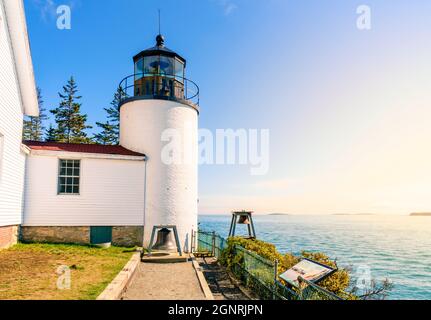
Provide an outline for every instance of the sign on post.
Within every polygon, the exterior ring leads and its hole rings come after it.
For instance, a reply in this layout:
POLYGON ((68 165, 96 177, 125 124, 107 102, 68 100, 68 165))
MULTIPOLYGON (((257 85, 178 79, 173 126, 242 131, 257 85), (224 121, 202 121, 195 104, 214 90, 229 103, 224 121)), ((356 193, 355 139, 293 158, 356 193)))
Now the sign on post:
POLYGON ((299 282, 298 278, 300 277, 311 282, 316 283, 322 280, 337 270, 330 267, 311 260, 305 258, 290 269, 280 275, 281 280, 282 279, 291 285, 298 288, 299 286, 299 282))

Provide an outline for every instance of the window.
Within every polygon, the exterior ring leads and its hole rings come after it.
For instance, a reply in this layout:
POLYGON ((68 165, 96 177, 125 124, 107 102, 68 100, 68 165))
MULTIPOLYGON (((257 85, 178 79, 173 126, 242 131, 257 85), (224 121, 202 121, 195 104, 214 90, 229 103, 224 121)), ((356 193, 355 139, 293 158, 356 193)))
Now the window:
POLYGON ((183 82, 184 74, 184 64, 180 61, 177 58, 175 61, 175 72, 176 80, 182 83, 183 82))
POLYGON ((145 57, 144 62, 144 74, 147 75, 158 74, 159 72, 159 61, 160 57, 158 56, 148 56, 150 57, 145 57))
POLYGON ((174 59, 169 57, 161 56, 160 58, 160 62, 159 67, 160 65, 160 71, 159 73, 163 75, 167 75, 169 76, 174 74, 174 59))
POLYGON ((78 195, 80 192, 80 160, 60 160, 59 166, 58 189, 58 194, 62 194, 78 195))
POLYGON ((135 80, 138 80, 142 78, 143 76, 144 59, 142 58, 135 63, 135 80))

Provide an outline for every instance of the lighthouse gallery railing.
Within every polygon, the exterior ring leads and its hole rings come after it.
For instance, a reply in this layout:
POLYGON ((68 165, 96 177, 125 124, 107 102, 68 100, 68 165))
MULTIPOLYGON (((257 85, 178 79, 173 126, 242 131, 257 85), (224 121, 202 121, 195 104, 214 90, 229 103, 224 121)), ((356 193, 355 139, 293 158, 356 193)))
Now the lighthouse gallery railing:
POLYGON ((175 101, 190 104, 195 106, 199 106, 200 99, 199 96, 200 93, 198 85, 193 81, 181 76, 164 74, 144 73, 138 73, 126 77, 121 81, 119 86, 121 89, 120 105, 127 101, 141 99, 159 99, 175 101))

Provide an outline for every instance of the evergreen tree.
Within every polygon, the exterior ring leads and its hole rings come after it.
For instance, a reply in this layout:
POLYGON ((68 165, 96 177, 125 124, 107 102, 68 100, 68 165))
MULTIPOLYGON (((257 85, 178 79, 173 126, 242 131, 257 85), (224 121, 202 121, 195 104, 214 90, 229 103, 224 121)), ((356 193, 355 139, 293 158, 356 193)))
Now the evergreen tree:
POLYGON ((39 116, 37 117, 29 116, 24 118, 23 125, 23 140, 38 141, 42 141, 43 137, 43 132, 45 128, 43 124, 44 121, 47 120, 46 110, 43 106, 43 101, 40 88, 37 88, 37 95, 39 110, 39 116))
POLYGON ((121 101, 125 96, 125 94, 122 88, 118 87, 113 99, 109 107, 104 109, 107 114, 107 121, 104 123, 96 122, 96 125, 102 129, 102 131, 94 136, 97 143, 107 145, 119 145, 120 117, 119 105, 121 101))
POLYGON ((46 130, 46 134, 45 141, 48 142, 56 142, 57 140, 57 133, 55 129, 51 124, 48 130, 46 130))
POLYGON ((107 121, 106 123, 95 122, 97 123, 95 124, 103 130, 101 132, 94 135, 94 139, 96 143, 104 145, 117 145, 118 143, 118 135, 115 134, 115 130, 114 128, 115 126, 109 123, 111 122, 107 121))
POLYGON ((56 134, 56 140, 60 142, 71 143, 92 143, 91 139, 87 135, 85 130, 93 127, 86 125, 87 115, 80 113, 81 105, 79 101, 82 97, 77 95, 78 89, 75 81, 73 77, 71 77, 63 88, 63 93, 59 93, 59 97, 61 98, 61 102, 57 108, 49 111, 55 116, 56 125, 57 123, 56 134))

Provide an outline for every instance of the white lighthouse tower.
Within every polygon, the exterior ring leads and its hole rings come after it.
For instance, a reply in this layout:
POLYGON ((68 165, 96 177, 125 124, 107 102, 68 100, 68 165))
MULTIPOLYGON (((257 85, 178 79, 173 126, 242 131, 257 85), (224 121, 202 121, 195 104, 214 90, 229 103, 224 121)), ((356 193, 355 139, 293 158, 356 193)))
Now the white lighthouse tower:
POLYGON ((176 53, 165 47, 163 36, 159 35, 156 39, 156 46, 141 52, 133 58, 135 70, 134 74, 124 79, 121 84, 125 95, 121 100, 120 107, 120 144, 126 148, 146 155, 146 181, 142 181, 145 186, 145 208, 143 208, 144 246, 149 246, 151 234, 154 226, 167 225, 176 225, 182 250, 188 252, 191 246, 192 230, 197 230, 198 182, 198 170, 197 157, 198 141, 199 89, 195 83, 185 78, 186 60, 176 53), (181 143, 181 148, 174 152, 181 152, 173 157, 182 160, 171 162, 165 160, 167 144, 174 142, 167 139, 170 133, 176 133, 181 139, 175 143, 181 143))

